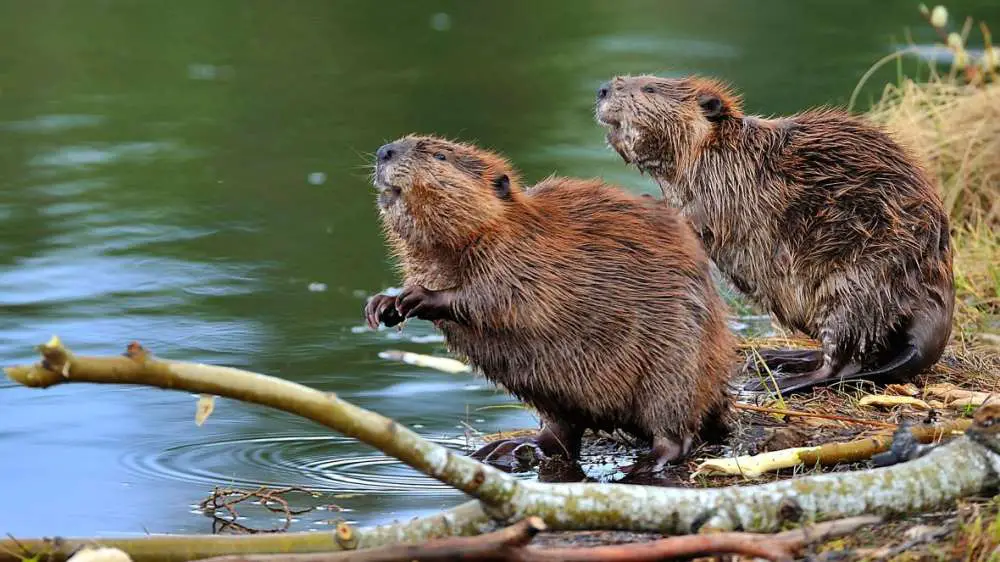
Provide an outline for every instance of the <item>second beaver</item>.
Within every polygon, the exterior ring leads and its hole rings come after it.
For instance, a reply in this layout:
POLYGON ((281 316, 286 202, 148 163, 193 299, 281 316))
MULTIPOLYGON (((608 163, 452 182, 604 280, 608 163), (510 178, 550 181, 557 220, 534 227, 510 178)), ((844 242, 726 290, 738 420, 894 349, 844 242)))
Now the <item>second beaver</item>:
MULTIPOLYGON (((427 136, 408 136, 379 148, 374 176, 380 214, 386 235, 402 265, 405 289, 396 297, 377 295, 365 306, 369 326, 394 325, 409 317, 431 320, 444 332, 449 348, 468 359, 484 376, 537 409, 545 425, 532 441, 546 454, 577 460, 584 430, 622 430, 652 441, 653 453, 640 463, 640 468, 658 470, 666 463, 687 454, 695 438, 721 429, 731 401, 728 385, 737 345, 726 322, 727 310, 710 279, 710 263, 693 232, 675 210, 598 181, 552 177, 524 190, 514 169, 503 157, 477 147, 427 136)), ((492 463, 526 439, 491 443, 473 454, 492 463)))
POLYGON ((768 310, 779 323, 821 341, 820 351, 767 350, 763 355, 769 367, 786 373, 778 386, 784 391, 803 390, 820 383, 846 379, 904 380, 937 362, 950 336, 954 301, 954 287, 948 217, 930 179, 916 160, 884 131, 845 112, 829 108, 812 110, 788 117, 769 119, 744 115, 738 98, 721 82, 696 76, 670 79, 648 76, 616 77, 598 90, 597 119, 608 129, 608 141, 624 160, 656 178, 667 200, 690 219, 715 263, 739 291, 768 310))

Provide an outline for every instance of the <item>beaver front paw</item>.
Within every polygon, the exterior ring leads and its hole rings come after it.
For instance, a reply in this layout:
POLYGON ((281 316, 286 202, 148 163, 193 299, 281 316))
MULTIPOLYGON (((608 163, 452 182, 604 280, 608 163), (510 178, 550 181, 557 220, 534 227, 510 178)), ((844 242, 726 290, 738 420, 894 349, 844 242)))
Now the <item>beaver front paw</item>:
POLYGON ((397 298, 382 294, 373 297, 367 304, 365 308, 365 313, 367 324, 370 329, 376 330, 380 322, 384 324, 388 327, 392 327, 399 324, 403 321, 404 317, 399 314, 396 308, 397 298))
POLYGON ((409 318, 413 317, 429 321, 454 320, 453 307, 454 293, 450 291, 433 291, 420 286, 407 287, 397 298, 396 309, 401 318, 409 318))

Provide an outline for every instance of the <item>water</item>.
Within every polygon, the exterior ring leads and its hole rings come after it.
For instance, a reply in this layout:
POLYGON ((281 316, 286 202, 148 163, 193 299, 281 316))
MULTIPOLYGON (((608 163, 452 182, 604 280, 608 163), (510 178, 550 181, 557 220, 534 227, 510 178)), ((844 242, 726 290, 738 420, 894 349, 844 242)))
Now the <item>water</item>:
MULTIPOLYGON (((466 424, 479 431, 532 426, 536 420, 520 410, 482 407, 512 402, 483 381, 382 361, 377 353, 389 348, 441 353, 430 325, 412 324, 404 332, 363 330, 361 311, 367 295, 398 284, 380 235, 365 166, 380 143, 413 130, 469 139, 506 152, 531 181, 555 172, 580 176, 601 175, 637 191, 654 191, 651 183, 624 167, 604 144, 590 108, 596 86, 616 72, 700 72, 726 77, 741 87, 751 111, 770 114, 828 102, 845 103, 860 75, 912 26, 919 41, 931 41, 912 3, 774 1, 470 3, 460 2, 153 2, 38 1, 0 4, 0 364, 34 361, 32 347, 56 333, 78 353, 113 354, 135 339, 162 356, 250 368, 328 391, 389 416, 448 446, 462 447, 466 424)), ((328 529, 332 517, 367 523, 424 514, 457 504, 464 497, 368 448, 287 414, 221 399, 204 427, 193 424, 196 398, 183 393, 108 386, 68 385, 42 391, 19 388, 0 382, 0 531, 22 536, 210 532, 212 522, 192 509, 214 486, 303 485, 324 494, 295 504, 339 506, 302 516, 292 529, 328 529)), ((990 0, 951 2, 949 9, 1000 23, 1000 7, 990 0)), ((259 526, 277 525, 278 517, 257 514, 259 526)))

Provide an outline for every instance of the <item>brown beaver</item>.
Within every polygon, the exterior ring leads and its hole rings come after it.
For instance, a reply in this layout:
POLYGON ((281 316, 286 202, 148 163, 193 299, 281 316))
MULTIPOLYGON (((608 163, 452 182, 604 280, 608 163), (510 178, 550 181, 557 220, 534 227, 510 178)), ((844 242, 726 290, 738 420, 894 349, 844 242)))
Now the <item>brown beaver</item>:
MULTIPOLYGON (((714 262, 738 290, 770 312, 779 323, 821 341, 821 351, 766 350, 763 355, 768 368, 786 372, 778 386, 784 391, 804 390, 826 381, 858 379, 881 381, 904 380, 937 362, 949 338, 954 302, 954 288, 948 218, 930 178, 913 157, 884 131, 849 113, 830 108, 814 109, 788 117, 769 119, 744 115, 738 98, 721 82, 696 76, 670 79, 652 76, 616 77, 598 89, 596 117, 608 130, 608 143, 629 163, 657 179, 666 199, 690 219, 714 262)), ((761 383, 750 383, 747 388, 760 389, 761 383)))
POLYGON ((735 338, 726 323, 727 309, 711 282, 709 261, 695 235, 676 210, 598 181, 552 177, 524 190, 516 172, 503 157, 473 146, 426 136, 408 136, 378 149, 373 181, 378 190, 378 206, 385 233, 403 268, 404 288, 397 298, 378 294, 364 309, 369 326, 394 325, 409 317, 431 320, 444 332, 449 349, 467 358, 485 377, 537 409, 545 425, 533 439, 495 442, 472 454, 494 464, 520 442, 530 442, 546 454, 577 460, 583 431, 620 429, 653 442, 653 453, 640 461, 640 472, 657 469, 689 452, 693 439, 726 427, 718 423, 729 410, 731 398, 728 386, 736 351, 735 338))

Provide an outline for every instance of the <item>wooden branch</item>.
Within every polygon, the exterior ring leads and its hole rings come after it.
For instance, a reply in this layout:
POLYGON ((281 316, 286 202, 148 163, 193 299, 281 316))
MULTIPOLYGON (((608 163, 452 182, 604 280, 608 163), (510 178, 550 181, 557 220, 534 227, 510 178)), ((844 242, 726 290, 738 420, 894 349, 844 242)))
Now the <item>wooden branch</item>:
POLYGON ((425 544, 404 544, 350 552, 282 555, 272 555, 268 554, 223 556, 206 559, 200 562, 335 562, 345 560, 360 562, 379 562, 420 560, 422 562, 459 560, 515 560, 514 556, 526 546, 536 534, 546 529, 544 522, 538 517, 529 517, 513 525, 494 532, 474 537, 447 538, 429 541, 425 544))
MULTIPOLYGON (((359 439, 404 462, 481 500, 438 515, 405 523, 356 530, 344 525, 335 534, 291 533, 278 536, 199 537, 148 537, 99 541, 102 545, 120 547, 136 560, 185 560, 229 553, 325 551, 418 542, 437 537, 478 534, 491 530, 489 518, 504 525, 536 515, 552 530, 631 530, 677 535, 701 530, 775 532, 787 522, 790 505, 798 520, 823 521, 864 514, 891 516, 942 508, 963 497, 980 494, 1000 483, 1000 437, 992 432, 1000 426, 1000 405, 988 404, 980 408, 967 433, 911 461, 877 469, 816 475, 758 485, 707 489, 692 489, 589 483, 553 484, 519 480, 427 441, 393 421, 324 393, 284 380, 230 368, 155 359, 134 343, 125 357, 76 357, 55 338, 41 347, 42 363, 9 368, 6 373, 16 382, 40 388, 71 382, 134 384, 223 396, 274 407, 312 419, 340 432, 359 439)), ((0 544, 0 561, 16 560, 17 543, 3 540, 0 544)), ((45 541, 21 541, 31 552, 45 552, 45 541)), ((60 542, 60 553, 66 545, 95 544, 95 538, 60 542)))
POLYGON ((320 533, 312 532, 236 535, 152 535, 130 538, 66 538, 58 537, 34 539, 11 538, 0 542, 0 562, 23 562, 37 556, 46 562, 63 562, 80 549, 97 545, 119 549, 129 554, 134 562, 184 562, 203 558, 244 553, 317 553, 403 543, 421 543, 431 539, 460 535, 477 535, 495 530, 498 526, 482 511, 480 501, 471 501, 429 517, 415 519, 407 522, 355 529, 345 524, 338 525, 335 532, 320 533))
POLYGON ((644 543, 586 548, 562 548, 544 549, 528 548, 526 556, 516 559, 526 562, 552 562, 561 561, 584 562, 652 562, 666 559, 731 554, 777 561, 791 560, 809 544, 815 544, 854 532, 863 527, 881 522, 880 516, 862 516, 831 521, 771 535, 765 534, 730 532, 680 536, 644 543))
MULTIPOLYGON (((752 455, 704 460, 691 475, 692 479, 705 475, 739 475, 750 478, 755 478, 769 472, 801 466, 811 467, 818 466, 830 466, 842 463, 857 462, 871 458, 875 454, 888 450, 894 438, 890 432, 848 442, 830 443, 818 446, 785 449, 752 455)), ((910 429, 919 443, 932 443, 954 436, 960 435, 972 425, 972 420, 961 419, 937 426, 917 426, 910 429)))
POLYGON ((854 532, 863 527, 880 522, 880 517, 864 516, 822 523, 776 534, 730 532, 680 536, 641 543, 580 548, 546 548, 527 545, 537 533, 545 530, 545 524, 538 517, 530 517, 502 530, 478 537, 434 540, 422 545, 401 545, 348 553, 224 556, 203 560, 199 562, 335 562, 350 560, 354 562, 407 562, 413 560, 428 562, 458 560, 481 561, 542 562, 570 561, 575 562, 651 562, 665 559, 726 554, 749 556, 777 561, 792 560, 806 545, 819 543, 854 532))

